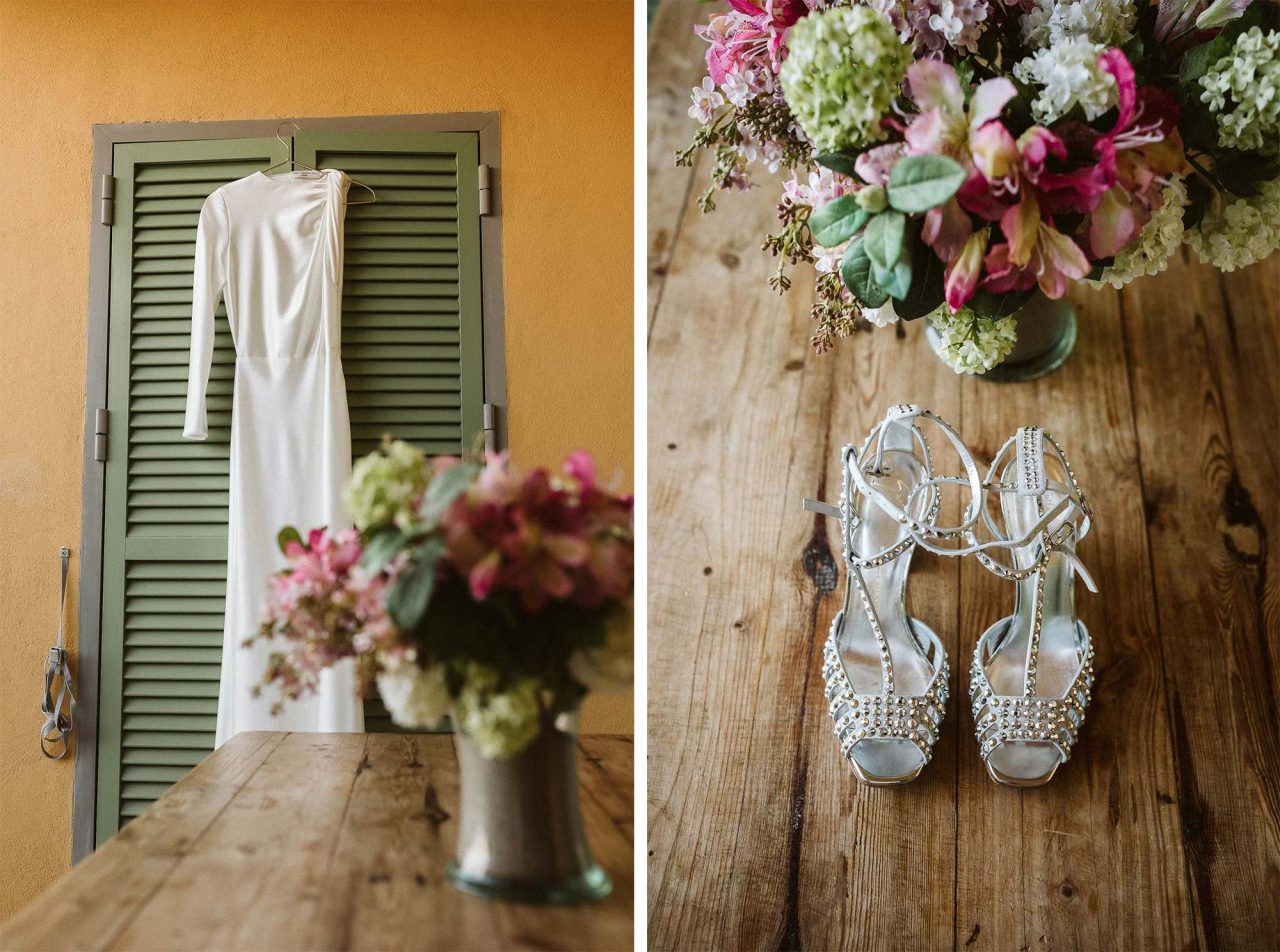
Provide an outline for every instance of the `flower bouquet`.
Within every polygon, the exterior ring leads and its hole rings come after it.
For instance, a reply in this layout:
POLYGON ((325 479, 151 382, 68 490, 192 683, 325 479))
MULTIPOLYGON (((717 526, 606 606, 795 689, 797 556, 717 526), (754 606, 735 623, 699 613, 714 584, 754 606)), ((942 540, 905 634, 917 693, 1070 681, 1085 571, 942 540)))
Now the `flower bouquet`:
POLYGON ((356 463, 345 497, 356 528, 342 531, 282 529, 278 540, 289 565, 272 579, 260 638, 282 640, 285 649, 272 654, 264 685, 276 684, 284 698, 297 698, 317 689, 321 669, 354 657, 365 688, 375 683, 394 722, 408 728, 436 728, 449 715, 487 757, 508 758, 522 751, 545 728, 566 724, 588 689, 626 690, 631 678, 632 500, 597 486, 593 461, 583 452, 571 454, 558 475, 539 468, 518 479, 509 472, 501 455, 482 461, 438 456, 429 461, 408 443, 392 442, 356 463))
POLYGON ((958 372, 985 373, 1015 347, 1018 311, 1037 301, 1061 299, 1073 281, 1120 286, 1138 276, 1159 273, 1184 240, 1203 259, 1226 271, 1252 264, 1280 246, 1280 6, 1271 0, 872 0, 846 3, 809 0, 728 0, 731 8, 697 30, 707 42, 708 77, 694 91, 690 114, 701 127, 676 162, 689 165, 700 148, 713 152, 712 184, 700 201, 710 211, 717 190, 748 188, 751 164, 787 173, 779 208, 780 229, 763 243, 780 261, 770 284, 783 292, 791 285, 786 266, 812 262, 817 271, 814 346, 821 353, 865 318, 876 326, 928 316, 940 356, 958 372))
POLYGON ((275 685, 286 700, 315 691, 323 668, 353 658, 365 690, 374 682, 395 723, 411 728, 433 728, 452 718, 463 788, 454 857, 445 874, 458 889, 494 898, 543 903, 574 903, 598 899, 610 890, 609 878, 590 856, 577 802, 575 714, 587 690, 626 690, 632 675, 631 603, 633 579, 632 498, 600 487, 590 455, 571 453, 558 474, 539 468, 518 479, 508 471, 504 457, 428 459, 407 443, 392 442, 356 463, 345 497, 356 528, 342 531, 283 529, 279 538, 288 566, 272 578, 260 639, 280 639, 285 647, 272 654, 262 687, 275 685))

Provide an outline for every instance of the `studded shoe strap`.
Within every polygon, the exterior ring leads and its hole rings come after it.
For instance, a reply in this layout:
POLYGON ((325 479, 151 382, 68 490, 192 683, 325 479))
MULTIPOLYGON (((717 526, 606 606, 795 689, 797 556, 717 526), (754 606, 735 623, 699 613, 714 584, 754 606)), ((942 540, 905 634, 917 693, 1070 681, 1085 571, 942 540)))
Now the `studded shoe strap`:
POLYGON ((988 509, 984 508, 983 517, 986 527, 996 541, 995 546, 975 546, 972 550, 986 569, 1003 578, 1019 581, 1041 571, 1056 551, 1067 557, 1090 591, 1098 590, 1091 576, 1067 545, 1083 539, 1091 527, 1092 510, 1061 447, 1050 433, 1040 428, 1022 428, 1001 447, 991 463, 984 486, 998 494, 1012 492, 1040 499, 1048 485, 1043 458, 1050 452, 1056 457, 1067 480, 1067 492, 1055 507, 1041 517, 1034 527, 1017 540, 1010 539, 998 526, 988 509), (987 548, 1004 548, 1010 551, 1030 544, 1038 538, 1041 550, 1032 565, 1022 567, 1000 564, 983 550, 987 548), (1050 533, 1049 527, 1065 515, 1069 517, 1050 533), (1011 480, 1007 471, 1011 466, 1014 470, 1011 480), (1017 454, 1011 463, 1007 461, 1011 454, 1017 454))
POLYGON ((931 467, 924 482, 932 493, 931 517, 923 521, 917 520, 869 483, 861 466, 853 467, 850 472, 858 491, 867 497, 885 513, 908 529, 918 542, 924 542, 933 537, 947 538, 956 536, 973 527, 981 516, 983 497, 981 476, 971 452, 954 428, 932 412, 913 405, 895 405, 889 409, 884 420, 875 426, 868 437, 868 443, 874 447, 877 464, 883 451, 886 432, 890 426, 909 421, 914 432, 920 432, 915 420, 928 420, 941 430, 960 458, 971 494, 964 521, 956 527, 939 527, 936 523, 936 513, 940 498, 935 490, 939 483, 934 479, 931 467))

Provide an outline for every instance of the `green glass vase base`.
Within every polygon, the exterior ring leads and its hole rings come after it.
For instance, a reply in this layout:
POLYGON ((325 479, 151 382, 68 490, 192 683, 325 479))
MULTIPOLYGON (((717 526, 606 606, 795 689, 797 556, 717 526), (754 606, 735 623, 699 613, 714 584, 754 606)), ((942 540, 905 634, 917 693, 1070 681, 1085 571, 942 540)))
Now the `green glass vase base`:
POLYGON ((1063 365, 1077 344, 1078 324, 1074 309, 1068 309, 1062 330, 1052 347, 1038 355, 1016 362, 1004 361, 982 375, 982 379, 997 383, 1027 382, 1048 375, 1063 365))
POLYGON ((612 891, 612 882, 602 868, 594 864, 578 874, 561 880, 529 882, 463 874, 456 863, 450 862, 446 869, 446 879, 453 886, 462 892, 488 899, 528 905, 573 905, 599 901, 612 891))
MULTIPOLYGON (((1013 350, 1005 360, 983 374, 974 376, 979 380, 996 383, 1012 383, 1027 382, 1046 376, 1061 367, 1072 353, 1077 341, 1078 323, 1075 309, 1065 301, 1038 301, 1017 314, 1019 339, 1013 350)), ((925 335, 931 349, 941 358, 941 339, 931 323, 925 327, 925 335)))

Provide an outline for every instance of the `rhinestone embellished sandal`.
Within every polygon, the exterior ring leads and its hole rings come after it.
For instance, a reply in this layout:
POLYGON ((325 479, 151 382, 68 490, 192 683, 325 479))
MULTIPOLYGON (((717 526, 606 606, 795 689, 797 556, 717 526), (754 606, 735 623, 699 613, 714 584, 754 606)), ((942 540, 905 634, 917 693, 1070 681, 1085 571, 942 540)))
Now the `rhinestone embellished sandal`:
POLYGON ((931 757, 947 699, 949 671, 944 645, 930 627, 905 613, 905 591, 912 552, 921 537, 954 535, 976 522, 981 497, 979 472, 953 430, 934 415, 913 406, 892 406, 884 420, 873 428, 859 451, 848 445, 842 449, 843 488, 839 507, 806 499, 804 509, 839 518, 848 580, 844 605, 834 619, 824 648, 823 679, 836 737, 858 780, 872 786, 902 785, 916 779, 931 757), (976 506, 963 526, 943 530, 936 526, 941 487, 932 484, 933 472, 929 449, 916 420, 927 419, 938 425, 963 455, 976 506))
POLYGON ((1075 554, 1075 544, 1090 530, 1092 512, 1057 441, 1038 427, 1020 429, 998 452, 987 475, 987 489, 998 494, 1003 526, 984 511, 984 522, 996 539, 995 545, 1009 551, 1011 565, 1000 564, 981 546, 974 553, 985 568, 1017 584, 1014 613, 991 626, 978 641, 972 663, 970 695, 980 753, 993 781, 1022 788, 1047 783, 1067 760, 1084 719, 1093 681, 1093 648, 1086 626, 1077 619, 1074 606, 1074 578, 1078 573, 1091 592, 1097 587, 1075 554))

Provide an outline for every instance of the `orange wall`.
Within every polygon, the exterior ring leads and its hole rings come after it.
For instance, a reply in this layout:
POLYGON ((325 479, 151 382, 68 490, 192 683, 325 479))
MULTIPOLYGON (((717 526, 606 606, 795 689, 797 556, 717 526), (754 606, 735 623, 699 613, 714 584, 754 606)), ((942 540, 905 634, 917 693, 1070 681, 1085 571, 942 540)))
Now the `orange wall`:
MULTIPOLYGON (((491 3, 132 2, 106 3, 0 2, 0 657, 0 921, 43 889, 70 864, 72 764, 41 759, 36 746, 41 667, 55 633, 57 545, 79 547, 92 124, 105 123, 499 110, 501 114, 504 257, 510 443, 517 466, 553 462, 580 445, 596 452, 605 475, 617 472, 629 486, 632 472, 632 5, 622 2, 491 3)), ((596 700, 584 719, 587 729, 630 731, 630 699, 596 700)))

